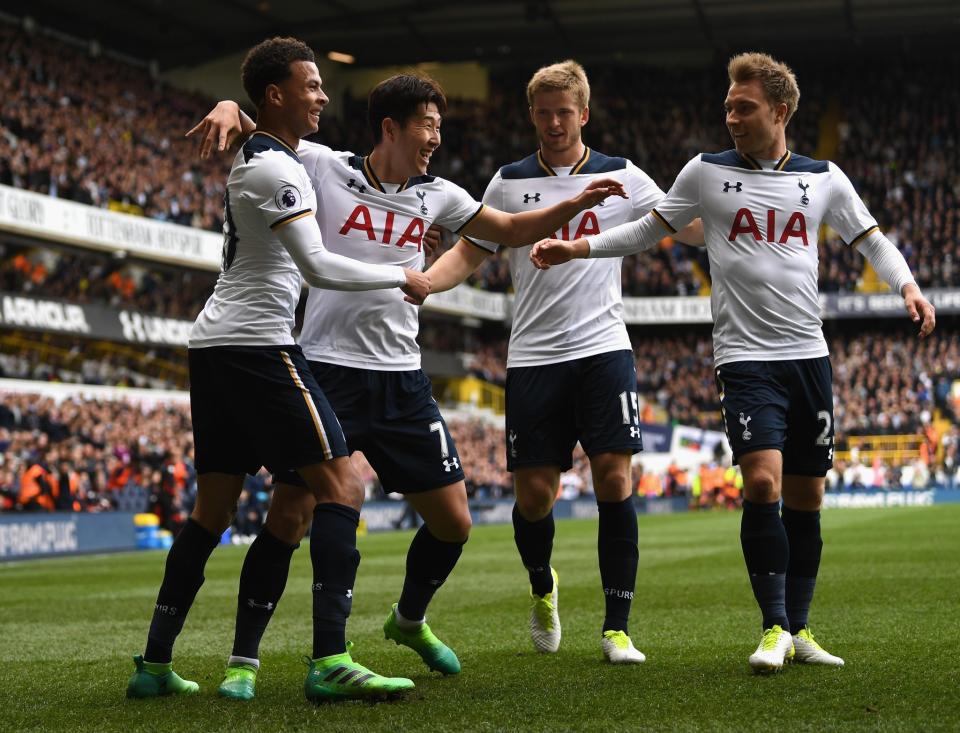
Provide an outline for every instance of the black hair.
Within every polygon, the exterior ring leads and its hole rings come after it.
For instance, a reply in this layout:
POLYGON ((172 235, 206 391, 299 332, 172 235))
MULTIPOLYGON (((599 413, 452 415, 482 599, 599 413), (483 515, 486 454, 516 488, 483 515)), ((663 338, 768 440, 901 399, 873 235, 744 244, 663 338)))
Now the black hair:
POLYGON ((266 40, 253 47, 244 59, 241 69, 241 78, 243 86, 251 102, 258 108, 264 103, 267 85, 280 84, 291 76, 291 64, 298 61, 315 62, 314 52, 303 42, 293 37, 275 37, 266 40))
POLYGON ((443 90, 437 82, 427 77, 400 74, 389 78, 379 83, 371 92, 368 99, 368 122, 376 144, 380 142, 382 137, 382 121, 388 117, 403 126, 421 105, 435 104, 441 115, 445 113, 447 104, 443 90))

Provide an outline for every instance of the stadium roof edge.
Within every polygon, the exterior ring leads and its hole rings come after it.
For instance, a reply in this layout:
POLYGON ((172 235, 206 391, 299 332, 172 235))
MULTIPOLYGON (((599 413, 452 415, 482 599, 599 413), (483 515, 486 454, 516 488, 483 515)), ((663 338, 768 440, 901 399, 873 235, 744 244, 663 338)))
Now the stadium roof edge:
MULTIPOLYGON (((774 2, 767 0, 695 0, 689 4, 662 0, 597 0, 587 5, 576 0, 492 1, 477 3, 443 0, 425 5, 411 0, 360 0, 349 5, 298 0, 275 3, 264 0, 208 0, 202 3, 174 0, 158 3, 141 0, 107 0, 79 5, 73 0, 44 0, 29 6, 29 14, 40 25, 83 39, 96 39, 102 46, 134 59, 156 60, 160 70, 201 64, 242 50, 271 34, 299 35, 322 54, 332 50, 353 54, 361 68, 432 61, 480 61, 486 64, 531 64, 553 61, 560 55, 581 59, 629 62, 698 51, 710 57, 754 47, 776 48, 826 42, 854 47, 883 40, 899 43, 922 39, 924 44, 950 43, 960 29, 960 5, 950 0, 893 0, 882 3, 851 3, 847 0, 820 0, 814 3, 774 2), (771 42, 772 27, 778 31, 771 42)), ((2 15, 15 22, 26 13, 2 15)))

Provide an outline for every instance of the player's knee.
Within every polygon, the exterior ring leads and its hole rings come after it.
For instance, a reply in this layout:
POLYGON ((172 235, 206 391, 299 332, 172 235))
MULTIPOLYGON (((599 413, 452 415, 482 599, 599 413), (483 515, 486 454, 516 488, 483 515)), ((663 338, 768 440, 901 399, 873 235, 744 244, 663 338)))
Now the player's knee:
POLYGON ((318 503, 334 503, 346 505, 359 511, 362 506, 365 495, 365 488, 361 478, 352 471, 339 473, 333 481, 325 482, 318 486, 313 487, 312 491, 318 503))
POLYGON ((296 544, 303 538, 312 520, 312 510, 308 512, 298 511, 293 508, 285 509, 272 506, 267 516, 266 526, 275 537, 289 544, 296 544))
POLYGON ((632 492, 629 471, 617 469, 605 472, 599 479, 595 487, 595 493, 598 500, 607 502, 624 500, 630 497, 632 492))
POLYGON ((317 497, 319 503, 336 503, 348 506, 358 511, 361 509, 365 496, 365 488, 361 478, 351 471, 340 475, 337 481, 323 490, 317 497))
POLYGON ((779 500, 780 496, 779 488, 776 479, 772 473, 764 471, 758 471, 749 476, 744 478, 744 495, 747 500, 758 503, 770 503, 779 500))
POLYGON ((551 511, 555 496, 551 488, 543 486, 534 486, 518 493, 515 500, 520 515, 529 521, 536 521, 543 518, 551 511))
POLYGON ((448 529, 448 538, 444 541, 464 543, 468 540, 472 527, 472 520, 468 511, 453 518, 448 529))
POLYGON ((202 506, 198 503, 191 514, 191 518, 210 533, 220 536, 232 523, 236 513, 236 507, 235 503, 232 507, 212 507, 202 506))

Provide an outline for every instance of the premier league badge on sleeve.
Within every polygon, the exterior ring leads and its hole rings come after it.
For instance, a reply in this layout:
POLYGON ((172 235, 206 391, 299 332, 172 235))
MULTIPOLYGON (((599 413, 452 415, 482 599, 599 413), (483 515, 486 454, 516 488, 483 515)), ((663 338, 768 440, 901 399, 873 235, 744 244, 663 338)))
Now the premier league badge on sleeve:
POLYGON ((275 201, 276 205, 279 209, 288 210, 296 209, 300 207, 302 200, 299 190, 294 185, 284 185, 275 193, 275 201))

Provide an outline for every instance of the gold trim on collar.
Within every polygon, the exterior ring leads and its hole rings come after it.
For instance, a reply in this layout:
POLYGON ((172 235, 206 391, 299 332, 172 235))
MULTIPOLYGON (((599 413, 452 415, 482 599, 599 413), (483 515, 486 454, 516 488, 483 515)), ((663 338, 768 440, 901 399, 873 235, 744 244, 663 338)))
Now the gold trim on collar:
POLYGON ((384 188, 375 173, 369 161, 369 156, 363 157, 363 172, 369 184, 381 192, 385 192, 384 188))
POLYGON ((585 146, 585 150, 583 155, 579 161, 575 165, 570 172, 570 175, 577 175, 586 164, 590 158, 591 152, 590 148, 585 146))
POLYGON ((790 151, 788 149, 774 167, 774 171, 782 171, 792 156, 790 151))
POLYGON ((763 170, 762 166, 751 156, 745 153, 741 157, 755 170, 763 170))
POLYGON ((253 134, 250 136, 259 134, 266 136, 274 140, 280 144, 286 149, 293 153, 293 154, 299 158, 296 150, 292 148, 285 142, 277 136, 263 130, 254 130, 253 134))
POLYGON ((542 156, 540 149, 538 147, 537 154, 537 159, 538 163, 543 170, 550 176, 557 176, 557 174, 550 165, 546 163, 542 156))

